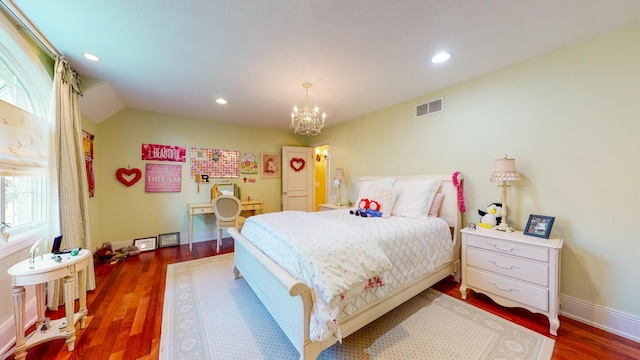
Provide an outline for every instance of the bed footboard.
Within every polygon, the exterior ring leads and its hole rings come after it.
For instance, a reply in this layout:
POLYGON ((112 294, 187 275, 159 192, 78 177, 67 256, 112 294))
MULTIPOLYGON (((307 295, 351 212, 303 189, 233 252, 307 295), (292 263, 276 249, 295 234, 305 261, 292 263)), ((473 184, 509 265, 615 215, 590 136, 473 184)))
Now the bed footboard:
POLYGON ((322 342, 310 342, 309 337, 309 325, 311 310, 313 305, 311 290, 306 284, 295 279, 256 248, 234 228, 229 228, 228 232, 234 239, 234 274, 244 278, 300 354, 300 360, 315 360, 320 352, 336 342, 335 338, 322 342))

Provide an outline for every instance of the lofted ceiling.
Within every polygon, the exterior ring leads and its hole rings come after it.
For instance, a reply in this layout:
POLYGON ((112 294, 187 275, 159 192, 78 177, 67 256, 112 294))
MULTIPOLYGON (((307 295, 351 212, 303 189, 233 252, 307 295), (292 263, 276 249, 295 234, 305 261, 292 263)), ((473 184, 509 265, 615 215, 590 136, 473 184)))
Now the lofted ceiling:
POLYGON ((328 127, 555 50, 640 20, 640 1, 634 0, 349 0, 90 0, 12 0, 14 4, 60 54, 66 57, 81 75, 95 79, 80 102, 83 113, 93 121, 100 122, 124 108, 131 108, 258 127, 288 130, 292 107, 304 103, 303 82, 311 82, 310 103, 326 113, 328 127), (431 64, 431 57, 443 49, 453 54, 447 63, 431 64), (82 56, 86 52, 97 55, 102 61, 92 62, 82 56), (228 105, 217 105, 214 100, 219 97, 227 99, 228 105))

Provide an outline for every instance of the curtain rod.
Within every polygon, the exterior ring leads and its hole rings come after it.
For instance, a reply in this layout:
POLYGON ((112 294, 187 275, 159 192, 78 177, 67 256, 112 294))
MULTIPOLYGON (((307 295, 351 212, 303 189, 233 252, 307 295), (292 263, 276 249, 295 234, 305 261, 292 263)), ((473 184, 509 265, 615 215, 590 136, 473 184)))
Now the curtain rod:
POLYGON ((25 30, 40 46, 44 50, 49 53, 50 56, 55 59, 62 56, 48 41, 37 29, 28 19, 15 5, 11 0, 0 0, 2 4, 11 16, 18 22, 17 27, 18 31, 25 30))

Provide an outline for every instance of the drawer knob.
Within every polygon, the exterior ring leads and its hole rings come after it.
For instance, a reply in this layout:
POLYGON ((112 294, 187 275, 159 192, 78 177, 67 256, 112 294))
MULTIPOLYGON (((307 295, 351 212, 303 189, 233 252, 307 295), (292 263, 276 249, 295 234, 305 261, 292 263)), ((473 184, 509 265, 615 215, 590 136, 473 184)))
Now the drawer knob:
POLYGON ((516 266, 511 265, 507 266, 501 265, 496 262, 497 261, 490 260, 489 262, 493 264, 497 267, 504 269, 509 269, 507 270, 513 269, 518 267, 516 266))
POLYGON ((517 291, 517 289, 511 288, 508 289, 506 288, 501 287, 494 282, 489 281, 489 283, 493 285, 496 288, 502 291, 508 292, 517 291))

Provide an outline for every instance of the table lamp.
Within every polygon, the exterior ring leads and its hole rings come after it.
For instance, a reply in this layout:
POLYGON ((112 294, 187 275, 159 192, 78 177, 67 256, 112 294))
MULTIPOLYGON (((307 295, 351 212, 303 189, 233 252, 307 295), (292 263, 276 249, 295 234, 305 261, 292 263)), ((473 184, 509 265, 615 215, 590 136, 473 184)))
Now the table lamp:
POLYGON ((345 180, 344 169, 342 168, 337 168, 335 173, 334 176, 334 182, 337 183, 338 187, 338 197, 337 204, 338 206, 342 206, 341 190, 341 183, 345 180))
POLYGON ((520 181, 521 179, 519 174, 516 169, 514 158, 508 158, 506 154, 505 154, 504 158, 495 160, 494 170, 490 178, 490 182, 500 182, 500 187, 502 187, 502 195, 501 220, 499 225, 494 228, 497 230, 511 232, 514 230, 508 225, 507 216, 507 205, 506 200, 507 188, 511 185, 508 185, 508 181, 520 181))

